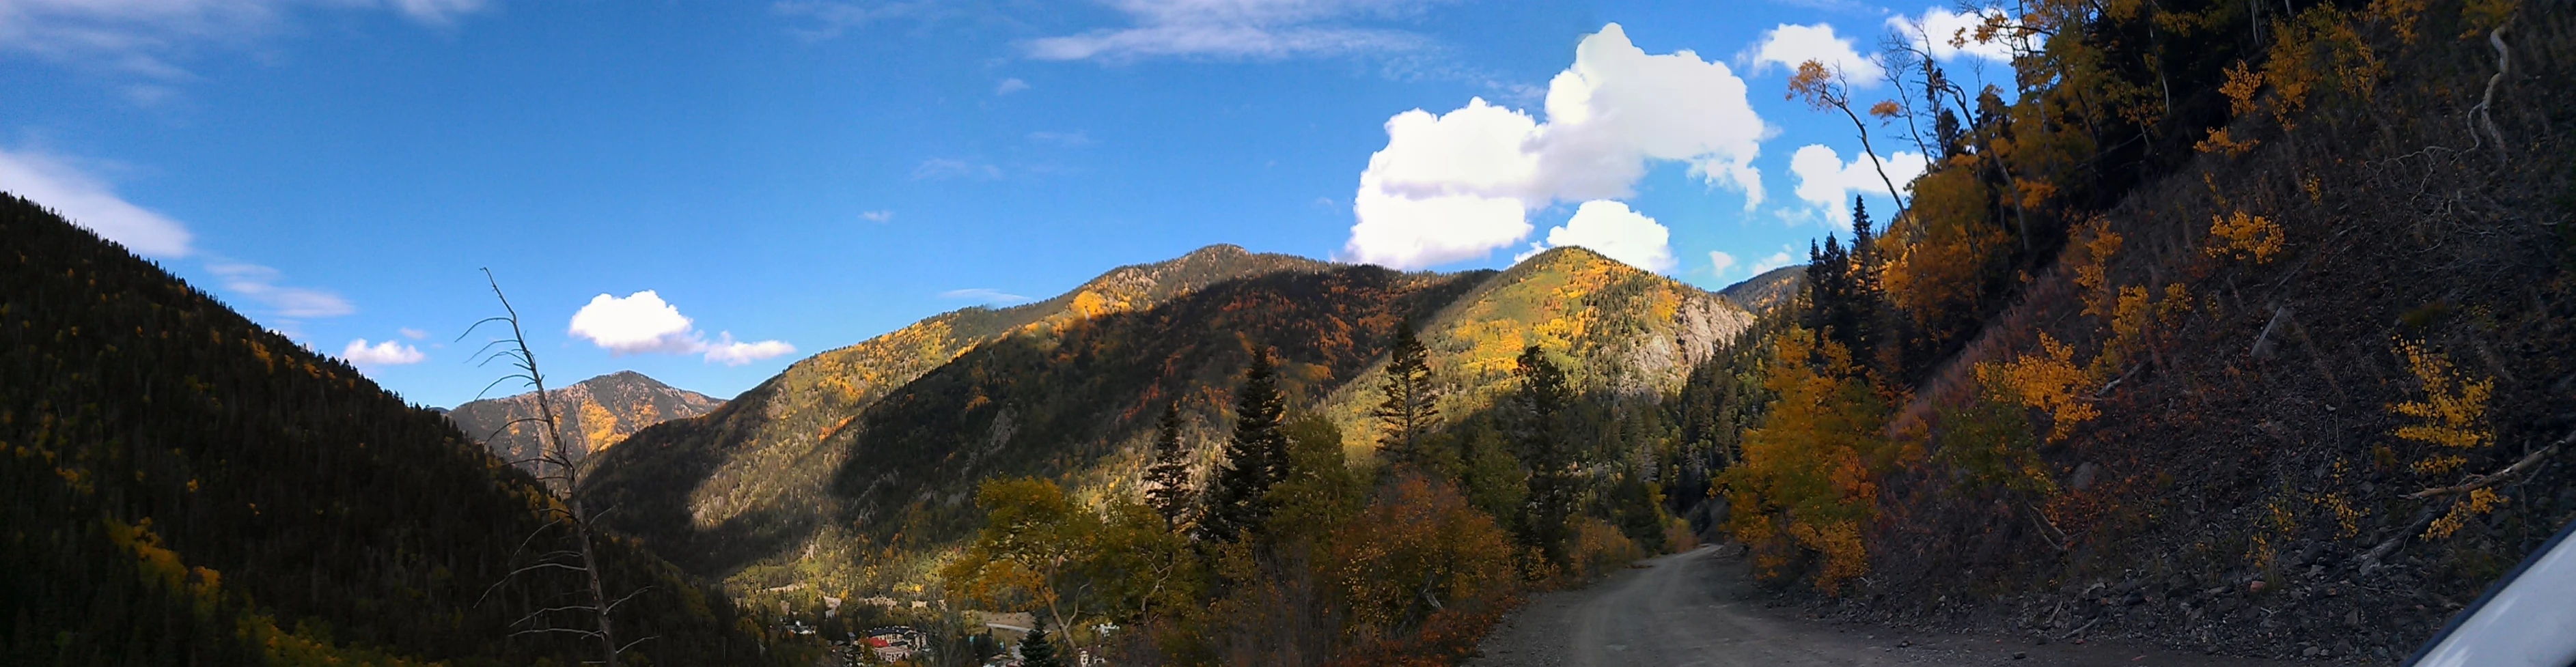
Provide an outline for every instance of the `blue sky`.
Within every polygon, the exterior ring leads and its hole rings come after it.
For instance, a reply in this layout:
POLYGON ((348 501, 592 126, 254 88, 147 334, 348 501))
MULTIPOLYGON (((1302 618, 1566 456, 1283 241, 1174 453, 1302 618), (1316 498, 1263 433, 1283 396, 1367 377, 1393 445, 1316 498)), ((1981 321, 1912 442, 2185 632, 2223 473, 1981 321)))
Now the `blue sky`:
MULTIPOLYGON (((723 398, 749 388, 795 360, 958 307, 1057 294, 1115 265, 1162 260, 1214 242, 1329 259, 1447 270, 1505 266, 1537 245, 1584 245, 1713 290, 1804 252, 1856 193, 1888 206, 1847 119, 1783 99, 1791 62, 1820 57, 1844 69, 1864 103, 1893 93, 1870 82, 1870 54, 1896 18, 1929 19, 1935 35, 1959 21, 1945 0, 1882 6, 1849 0, 1712 3, 1267 0, 633 2, 573 0, 0 0, 0 188, 44 202, 207 288, 255 319, 324 352, 345 356, 410 401, 447 407, 470 399, 502 371, 472 366, 463 327, 498 310, 478 269, 491 268, 528 320, 539 357, 559 384, 625 368, 723 398)), ((1990 52, 1938 47, 1959 76, 2005 76, 1990 52)), ((1900 185, 1922 157, 1878 127, 1877 146, 1900 185)))

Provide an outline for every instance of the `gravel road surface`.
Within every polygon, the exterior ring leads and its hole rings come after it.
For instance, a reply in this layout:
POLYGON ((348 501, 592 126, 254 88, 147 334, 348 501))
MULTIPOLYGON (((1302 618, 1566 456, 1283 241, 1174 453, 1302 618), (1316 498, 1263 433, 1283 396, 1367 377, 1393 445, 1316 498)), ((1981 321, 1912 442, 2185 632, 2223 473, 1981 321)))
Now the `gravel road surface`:
POLYGON ((1792 608, 1767 608, 1753 588, 1745 559, 1711 546, 1656 558, 1587 587, 1544 594, 1504 619, 1480 645, 1481 655, 1468 664, 1480 667, 1615 667, 1728 666, 1761 667, 1911 665, 2050 667, 2272 667, 2286 663, 2185 653, 2117 643, 2052 643, 2037 645, 2027 637, 2011 638, 1840 623, 1803 618, 1792 608))

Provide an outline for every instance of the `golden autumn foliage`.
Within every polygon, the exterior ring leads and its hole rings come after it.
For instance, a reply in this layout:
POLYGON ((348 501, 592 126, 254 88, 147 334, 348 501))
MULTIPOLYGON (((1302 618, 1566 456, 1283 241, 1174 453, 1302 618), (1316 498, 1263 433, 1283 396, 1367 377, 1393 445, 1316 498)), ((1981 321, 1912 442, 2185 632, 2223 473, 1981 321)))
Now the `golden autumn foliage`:
POLYGON ((221 574, 212 568, 187 566, 178 553, 166 547, 159 535, 152 530, 153 521, 148 517, 130 525, 112 518, 102 518, 101 523, 110 542, 122 552, 133 557, 134 575, 149 586, 186 601, 198 618, 211 621, 230 614, 234 640, 258 654, 265 664, 280 667, 406 667, 442 665, 446 663, 407 659, 355 646, 338 645, 301 624, 293 632, 278 627, 272 616, 228 607, 230 593, 223 588, 221 574))
POLYGON ((1569 562, 1579 570, 1578 575, 1586 577, 1601 576, 1619 569, 1647 555, 1644 550, 1618 528, 1600 517, 1585 515, 1572 521, 1572 542, 1569 548, 1569 562))
POLYGON ((2259 144, 2259 140, 2239 140, 2232 137, 2229 128, 2212 128, 2205 139, 2195 145, 2195 150, 2202 153, 2222 154, 2232 158, 2250 151, 2259 144))
POLYGON ((1336 534, 1324 566, 1330 579, 1347 599, 1353 633, 1365 639, 1396 633, 1418 626, 1441 609, 1451 605, 1488 603, 1508 594, 1519 583, 1511 539, 1491 517, 1469 505, 1449 481, 1408 474, 1379 492, 1369 506, 1336 534))
POLYGON ((2203 251, 2212 257, 2232 257, 2260 263, 2267 262, 2281 252, 2284 244, 2284 232, 2278 224, 2263 216, 2248 214, 2240 209, 2228 215, 2211 215, 2210 243, 2203 251))
POLYGON ((2226 81, 2221 87, 2221 92, 2230 99, 2232 114, 2240 116, 2253 113, 2259 109, 2257 97, 2263 85, 2264 75, 2262 71, 2250 68, 2244 61, 2240 60, 2226 70, 2226 81))
POLYGON ((2050 430, 2046 439, 2052 443, 2065 440, 2075 427, 2100 415, 2087 394, 2091 383, 2085 371, 2074 363, 2072 347, 2042 332, 2039 351, 2002 363, 1988 362, 1977 364, 1976 371, 1980 384, 2000 398, 2027 408, 2042 411, 2050 416, 2050 430))
POLYGON ((1760 427, 1746 434, 1741 462, 1721 476, 1733 509, 1726 528, 1756 549, 1758 565, 1773 575, 1797 553, 1814 554, 1825 562, 1813 582, 1819 589, 1831 592, 1847 579, 1867 573, 1867 553, 1858 537, 1860 529, 1876 518, 1879 477, 1908 454, 1882 435, 1888 409, 1885 399, 1863 378, 1846 349, 1793 326, 1776 338, 1776 352, 1765 387, 1777 397, 1760 427))
POLYGON ((2075 270, 2075 282, 2082 291, 2086 315, 2100 317, 2112 315, 2115 296, 2108 278, 2108 264, 2124 244, 2124 236, 2110 229, 2108 218, 2096 216, 2076 229, 2071 246, 2074 250, 2071 260, 2075 270))
POLYGON ((2181 329, 2194 306, 2187 287, 2180 283, 2168 283, 2161 299, 2154 298, 2152 291, 2142 286, 2124 286, 2120 288, 2110 323, 2111 335, 2089 366, 2090 376, 2097 381, 2106 381, 2123 373, 2136 362, 2138 355, 2155 355, 2167 333, 2181 329))
POLYGON ((2415 421, 2394 430, 2395 437, 2438 447, 2431 454, 2411 465, 2416 472, 2428 475, 2447 473, 2459 468, 2467 460, 2458 452, 2482 449, 2494 444, 2494 436, 2486 421, 2487 404, 2495 389, 2492 378, 2472 379, 2457 371, 2447 357, 2416 342, 2400 339, 2395 346, 2410 373, 2421 385, 2425 398, 2389 405, 2390 411, 2415 421))
POLYGON ((988 512, 988 523, 965 552, 940 570, 949 592, 995 608, 1012 608, 1025 604, 1054 611, 1060 628, 1064 616, 1078 616, 1080 609, 1064 610, 1070 594, 1080 585, 1076 579, 1081 559, 1090 554, 1103 528, 1099 516, 1075 503, 1069 494, 1052 482, 1029 478, 991 480, 984 483, 977 495, 977 504, 988 512))
POLYGON ((2478 488, 2468 493, 2467 497, 2457 502, 2440 518, 2431 523, 2424 534, 2425 539, 2441 539, 2456 533, 2468 520, 2492 511, 2508 501, 2490 488, 2478 488))
POLYGON ((1912 211, 1891 228, 1884 242, 1887 261, 1883 281, 1890 300, 1917 323, 1928 327, 1947 317, 1973 312, 1982 292, 1983 277, 2011 239, 1992 221, 1987 187, 1975 177, 1974 156, 1953 157, 1948 166, 1916 180, 1912 211))

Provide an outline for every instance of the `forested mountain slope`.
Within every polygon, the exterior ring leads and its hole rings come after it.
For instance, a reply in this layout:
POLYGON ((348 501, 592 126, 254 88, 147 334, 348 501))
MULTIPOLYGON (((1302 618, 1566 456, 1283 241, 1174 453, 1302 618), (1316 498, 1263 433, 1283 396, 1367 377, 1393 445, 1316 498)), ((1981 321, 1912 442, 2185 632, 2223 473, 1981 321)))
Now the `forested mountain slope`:
MULTIPOLYGON (((2576 515, 2576 474, 2567 465, 2576 375, 2576 294, 2569 243, 2575 225, 2576 23, 2560 3, 2291 3, 2250 17, 2241 3, 2118 4, 2097 14, 2068 3, 2037 3, 1992 34, 2016 50, 2017 100, 1942 90, 1889 108, 1935 137, 1937 167, 1913 184, 1910 205, 1874 244, 1826 248, 1802 298, 1799 325, 1773 338, 1762 385, 1778 399, 1743 437, 1743 460, 1720 480, 1732 511, 1727 526, 1777 578, 1807 582, 1822 604, 1864 617, 2008 628, 2052 641, 2111 632, 2212 651, 2381 662, 2402 658, 2513 563, 2576 515)), ((1919 62, 1909 84, 1944 80, 1919 62)))
POLYGON ((1232 245, 1215 245, 1169 261, 1116 268, 1061 296, 1009 308, 973 307, 935 316, 870 340, 808 357, 704 417, 666 422, 639 432, 599 460, 585 486, 622 507, 611 527, 646 539, 654 548, 695 571, 722 577, 740 567, 752 554, 767 555, 798 544, 820 519, 825 487, 846 454, 821 446, 879 399, 976 346, 1014 332, 1042 335, 1086 318, 1147 308, 1225 280, 1280 271, 1321 270, 1326 263, 1284 255, 1251 253, 1232 245))
MULTIPOLYGON (((618 443, 631 434, 662 421, 699 416, 721 407, 723 401, 673 387, 633 371, 618 371, 549 391, 549 397, 559 414, 560 430, 567 438, 567 453, 576 462, 618 443)), ((468 436, 482 442, 496 455, 534 473, 542 446, 540 428, 531 420, 540 414, 533 392, 506 397, 471 401, 457 406, 447 414, 468 436)))
MULTIPOLYGON (((1254 347, 1275 349, 1292 406, 1341 421, 1354 462, 1372 466, 1378 428, 1365 417, 1394 329, 1409 321, 1420 325, 1455 423, 1480 423, 1490 436, 1497 426, 1487 412, 1511 385, 1514 359, 1526 345, 1544 346, 1569 365, 1585 393, 1650 410, 1680 389, 1688 373, 1751 324, 1751 315, 1714 295, 1580 250, 1562 248, 1500 273, 1418 274, 1308 262, 1247 267, 1238 276, 1135 310, 1070 310, 995 337, 831 421, 791 415, 788 419, 817 422, 802 455, 748 474, 718 473, 701 486, 635 482, 676 468, 663 452, 700 451, 691 439, 720 438, 728 411, 647 430, 606 459, 602 474, 628 477, 594 486, 629 510, 619 526, 700 572, 734 578, 738 591, 819 581, 857 590, 916 590, 933 561, 972 530, 980 514, 970 501, 980 479, 1028 475, 1064 480, 1089 498, 1136 497, 1150 456, 1144 440, 1165 406, 1180 407, 1198 476, 1208 474, 1231 419, 1226 404, 1254 347), (725 499, 708 488, 762 489, 778 500, 717 513, 725 499)), ((1463 462, 1469 444, 1451 437, 1441 447, 1463 462)), ((1663 442, 1663 432, 1640 430, 1633 440, 1663 442)), ((1080 291, 1039 306, 1087 300, 1080 291)), ((806 383, 842 380, 817 371, 806 383)), ((937 317, 906 332, 944 326, 937 317)))
MULTIPOLYGON (((405 404, 340 361, 318 355, 246 319, 155 266, 27 201, 0 196, 0 349, 0 615, 12 620, 0 646, 0 663, 45 665, 344 664, 566 665, 601 657, 599 645, 550 635, 514 635, 514 621, 573 592, 582 580, 547 570, 502 580, 528 560, 515 551, 537 530, 548 496, 526 476, 474 445, 437 413, 405 404)), ((655 664, 760 664, 762 651, 728 600, 625 542, 601 544, 607 581, 623 590, 644 589, 617 619, 629 637, 653 637, 627 653, 655 664)))
POLYGON ((1793 301, 1801 295, 1805 288, 1805 266, 1793 265, 1773 269, 1722 289, 1719 293, 1748 310, 1756 312, 1767 311, 1773 307, 1793 301))

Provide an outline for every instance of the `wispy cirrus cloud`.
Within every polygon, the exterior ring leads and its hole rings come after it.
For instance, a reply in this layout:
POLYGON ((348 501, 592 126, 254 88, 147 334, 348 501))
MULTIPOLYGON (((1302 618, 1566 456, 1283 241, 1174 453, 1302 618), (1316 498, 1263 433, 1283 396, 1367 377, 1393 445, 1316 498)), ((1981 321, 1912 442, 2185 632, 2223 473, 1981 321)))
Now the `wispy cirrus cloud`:
POLYGON ((943 180, 955 178, 972 178, 999 179, 1002 175, 1001 169, 993 164, 954 158, 930 158, 917 165, 910 175, 914 180, 943 180))
POLYGON ((180 62, 204 50, 245 47, 287 30, 302 12, 362 9, 391 11, 424 26, 445 27, 490 5, 489 0, 0 0, 0 55, 28 56, 76 68, 118 73, 147 81, 127 86, 127 98, 143 103, 171 94, 167 84, 195 78, 180 62))
POLYGON ((1032 142, 1067 148, 1080 148, 1096 145, 1097 141, 1088 136, 1087 132, 1083 131, 1064 132, 1060 131, 1033 131, 1026 136, 1032 142))
POLYGON ((280 317, 299 319, 338 317, 356 312, 354 305, 336 293, 327 290, 286 285, 281 271, 267 266, 245 263, 210 264, 207 268, 217 276, 224 291, 243 297, 265 308, 280 317))
POLYGON ((105 181, 71 165, 71 161, 44 152, 0 150, 0 189, 55 210, 73 222, 142 255, 165 258, 184 258, 192 253, 193 236, 182 223, 119 197, 105 181))
POLYGON ((1002 304, 1015 304, 1030 301, 1029 297, 1003 292, 999 290, 987 288, 970 288, 945 291, 938 295, 941 299, 971 300, 983 303, 1002 304))
POLYGON ((1119 62, 1166 57, 1193 57, 1242 60, 1265 60, 1417 50, 1431 44, 1427 37, 1414 32, 1377 25, 1417 14, 1440 0, 1107 0, 1103 3, 1125 15, 1130 26, 1032 40, 1022 45, 1030 57, 1042 60, 1092 60, 1119 62))
POLYGON ((784 0, 771 4, 773 14, 807 20, 803 26, 791 30, 803 38, 819 40, 836 38, 850 31, 888 20, 927 16, 934 7, 934 3, 927 0, 913 1, 784 0))

